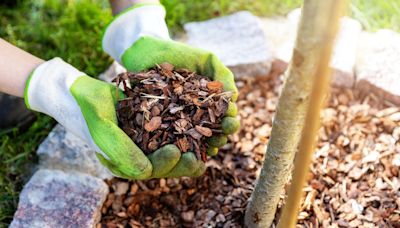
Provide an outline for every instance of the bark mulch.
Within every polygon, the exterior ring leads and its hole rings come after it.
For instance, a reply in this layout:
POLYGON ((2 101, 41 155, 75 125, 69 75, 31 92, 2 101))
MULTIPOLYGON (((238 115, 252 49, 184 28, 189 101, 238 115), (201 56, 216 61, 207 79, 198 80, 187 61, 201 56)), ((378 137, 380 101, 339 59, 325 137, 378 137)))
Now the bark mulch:
MULTIPOLYGON (((319 142, 315 155, 308 184, 304 189, 304 198, 299 215, 298 226, 303 227, 400 227, 400 108, 386 102, 371 94, 361 94, 351 90, 333 88, 327 107, 323 111, 319 142)), ((239 116, 241 120, 241 130, 230 138, 229 144, 224 147, 215 158, 208 161, 205 175, 198 178, 182 178, 141 181, 128 181, 115 178, 107 182, 110 187, 110 192, 101 212, 103 217, 97 227, 242 227, 245 208, 261 166, 271 128, 272 119, 278 99, 277 95, 282 83, 282 78, 271 76, 241 80, 237 82, 240 93, 238 101, 239 116)), ((278 217, 283 201, 284 191, 278 210, 278 217)))
MULTIPOLYGON (((218 81, 212 81, 206 77, 197 74, 186 69, 176 69, 171 63, 163 63, 146 72, 138 73, 132 73, 128 72, 119 74, 114 80, 118 86, 122 84, 125 98, 119 101, 116 109, 119 125, 126 134, 142 149, 144 153, 148 154, 167 144, 173 143, 179 148, 182 153, 189 151, 195 152, 197 158, 206 161, 206 152, 207 138, 215 134, 222 134, 221 123, 223 117, 228 108, 232 93, 223 91, 223 84, 218 81)), ((120 96, 117 92, 116 97, 120 96)))

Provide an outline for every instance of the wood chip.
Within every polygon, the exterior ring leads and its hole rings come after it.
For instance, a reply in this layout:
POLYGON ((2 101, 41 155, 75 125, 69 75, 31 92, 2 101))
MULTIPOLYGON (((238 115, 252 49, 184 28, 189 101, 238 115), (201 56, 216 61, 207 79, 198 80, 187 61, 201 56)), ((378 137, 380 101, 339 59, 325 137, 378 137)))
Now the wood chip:
POLYGON ((211 137, 212 136, 212 132, 210 128, 204 127, 197 125, 195 127, 196 131, 200 133, 202 135, 207 137, 211 137))
POLYGON ((209 90, 214 91, 222 91, 223 85, 221 82, 217 81, 209 81, 211 82, 207 82, 206 86, 209 90))
POLYGON ((144 127, 147 130, 145 131, 151 132, 157 130, 161 125, 161 121, 162 121, 161 117, 155 116, 157 117, 151 117, 153 118, 149 121, 151 122, 147 122, 144 127))
POLYGON ((177 140, 177 145, 179 149, 183 152, 187 152, 190 146, 189 143, 186 138, 181 138, 177 140))
POLYGON ((192 137, 192 138, 197 139, 197 140, 202 138, 202 134, 201 134, 194 128, 189 129, 188 131, 184 132, 192 137))

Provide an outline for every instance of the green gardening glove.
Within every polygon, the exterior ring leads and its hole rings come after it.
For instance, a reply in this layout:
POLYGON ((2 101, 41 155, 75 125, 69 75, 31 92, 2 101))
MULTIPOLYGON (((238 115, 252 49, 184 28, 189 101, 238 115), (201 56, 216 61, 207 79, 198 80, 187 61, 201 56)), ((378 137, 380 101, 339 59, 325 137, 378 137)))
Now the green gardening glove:
MULTIPOLYGON (((207 152, 211 156, 216 155, 219 147, 223 146, 227 141, 227 135, 231 134, 237 131, 239 127, 239 121, 236 119, 237 111, 236 105, 232 102, 236 101, 238 94, 233 75, 231 71, 221 63, 215 55, 207 51, 189 46, 178 42, 172 41, 169 37, 168 30, 164 20, 165 16, 165 10, 161 5, 157 4, 135 6, 116 16, 114 20, 107 28, 104 34, 103 41, 103 49, 126 68, 129 72, 141 72, 153 67, 157 64, 168 62, 174 65, 178 68, 186 68, 197 73, 208 77, 213 80, 217 80, 223 83, 225 91, 232 91, 232 101, 229 106, 226 115, 222 121, 222 128, 223 134, 209 138, 207 152)), ((154 174, 158 177, 169 176, 188 176, 187 170, 191 170, 191 163, 201 163, 200 167, 204 167, 204 163, 197 160, 193 153, 184 153, 175 168, 168 173, 154 174)), ((149 156, 155 170, 171 166, 171 160, 162 160, 158 161, 149 156)), ((196 175, 201 175, 204 170, 196 171, 196 175)))
POLYGON ((157 177, 186 175, 184 176, 197 176, 204 172, 204 164, 194 159, 191 154, 181 156, 179 149, 173 145, 164 146, 147 157, 118 126, 115 108, 117 102, 115 86, 92 78, 87 76, 59 58, 55 58, 42 64, 35 69, 27 81, 24 98, 28 108, 50 115, 67 129, 85 141, 94 150, 101 163, 117 176, 130 179, 147 179, 157 177))

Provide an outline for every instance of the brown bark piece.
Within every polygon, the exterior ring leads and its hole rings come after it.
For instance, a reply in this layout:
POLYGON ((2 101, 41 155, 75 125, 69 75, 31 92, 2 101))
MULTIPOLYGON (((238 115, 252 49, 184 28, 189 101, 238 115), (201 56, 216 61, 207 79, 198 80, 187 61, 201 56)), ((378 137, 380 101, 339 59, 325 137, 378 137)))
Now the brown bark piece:
POLYGON ((144 126, 146 131, 151 132, 157 130, 161 125, 161 121, 162 121, 161 117, 152 117, 152 118, 149 123, 148 121, 144 126))
POLYGON ((217 81, 209 81, 211 82, 207 82, 206 86, 209 90, 214 91, 222 91, 223 87, 223 84, 221 82, 217 81))
POLYGON ((195 127, 196 131, 200 133, 202 135, 207 137, 211 137, 212 136, 212 132, 210 128, 204 127, 197 125, 195 127))
POLYGON ((190 146, 189 143, 186 138, 181 138, 177 140, 177 144, 178 148, 182 151, 180 152, 187 152, 190 146))

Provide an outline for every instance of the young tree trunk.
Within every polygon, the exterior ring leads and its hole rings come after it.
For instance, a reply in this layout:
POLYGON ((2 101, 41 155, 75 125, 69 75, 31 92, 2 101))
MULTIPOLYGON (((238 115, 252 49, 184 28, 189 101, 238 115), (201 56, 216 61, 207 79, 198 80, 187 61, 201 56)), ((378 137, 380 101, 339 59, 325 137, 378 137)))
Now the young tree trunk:
MULTIPOLYGON (((313 87, 311 93, 310 99, 302 134, 299 145, 299 150, 296 156, 292 179, 285 206, 278 224, 278 228, 296 227, 298 212, 302 197, 304 194, 303 188, 306 182, 315 147, 315 143, 320 125, 320 115, 329 87, 331 72, 329 65, 332 53, 333 45, 339 25, 339 20, 347 7, 347 0, 342 0, 340 1, 335 1, 335 4, 330 6, 326 18, 329 18, 328 24, 322 24, 321 33, 323 30, 325 39, 321 45, 319 62, 316 65, 316 71, 315 75, 312 75, 313 87)), ((321 23, 325 21, 320 21, 321 23)))
POLYGON ((280 196, 292 170, 292 166, 304 126, 306 114, 310 103, 310 97, 313 85, 314 76, 318 76, 318 67, 320 63, 321 55, 327 36, 327 32, 330 26, 331 12, 338 0, 305 0, 303 6, 301 19, 298 31, 296 43, 293 54, 292 60, 285 74, 285 80, 279 101, 273 125, 270 139, 261 172, 256 185, 249 202, 245 216, 245 224, 249 227, 270 227, 274 219, 277 206, 280 196))

